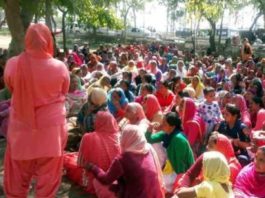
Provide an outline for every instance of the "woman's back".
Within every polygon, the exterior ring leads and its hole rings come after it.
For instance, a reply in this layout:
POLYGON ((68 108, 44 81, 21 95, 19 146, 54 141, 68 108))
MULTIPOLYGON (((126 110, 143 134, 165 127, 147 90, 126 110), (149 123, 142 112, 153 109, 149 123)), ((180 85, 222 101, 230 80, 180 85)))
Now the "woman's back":
POLYGON ((231 186, 226 186, 227 189, 224 188, 220 183, 212 181, 205 181, 195 187, 195 189, 197 197, 210 198, 232 198, 234 197, 233 192, 231 186))
POLYGON ((126 182, 125 193, 124 197, 129 198, 129 197, 134 198, 159 198, 163 197, 161 191, 161 187, 159 182, 157 170, 154 159, 150 150, 147 154, 138 154, 130 152, 126 152, 122 154, 120 160, 124 173, 124 178, 126 182))

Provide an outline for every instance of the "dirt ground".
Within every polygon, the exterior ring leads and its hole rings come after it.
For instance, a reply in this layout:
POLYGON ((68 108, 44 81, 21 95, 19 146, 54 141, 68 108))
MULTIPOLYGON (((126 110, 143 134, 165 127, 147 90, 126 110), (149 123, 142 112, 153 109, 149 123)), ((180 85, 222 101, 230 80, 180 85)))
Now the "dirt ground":
MULTIPOLYGON (((95 196, 91 195, 88 194, 83 191, 82 188, 72 183, 64 176, 62 180, 62 182, 56 197, 59 198, 96 198, 95 196)), ((3 175, 4 171, 3 164, 4 155, 6 144, 6 140, 4 139, 0 139, 0 198, 4 198, 3 185, 3 175)), ((80 136, 70 130, 69 133, 68 144, 67 149, 70 150, 77 150, 73 147, 76 146, 77 139, 80 139, 80 136)), ((31 198, 34 198, 34 193, 31 191, 29 196, 27 197, 31 198)))

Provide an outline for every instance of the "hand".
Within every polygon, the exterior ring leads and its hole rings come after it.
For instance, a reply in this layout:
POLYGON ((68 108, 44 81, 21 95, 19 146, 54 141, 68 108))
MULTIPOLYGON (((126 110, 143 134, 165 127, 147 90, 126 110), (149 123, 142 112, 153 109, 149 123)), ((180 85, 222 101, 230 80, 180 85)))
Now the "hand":
POLYGON ((154 128, 156 130, 160 127, 160 123, 156 122, 152 122, 154 123, 150 123, 148 128, 147 131, 152 132, 153 132, 154 128))

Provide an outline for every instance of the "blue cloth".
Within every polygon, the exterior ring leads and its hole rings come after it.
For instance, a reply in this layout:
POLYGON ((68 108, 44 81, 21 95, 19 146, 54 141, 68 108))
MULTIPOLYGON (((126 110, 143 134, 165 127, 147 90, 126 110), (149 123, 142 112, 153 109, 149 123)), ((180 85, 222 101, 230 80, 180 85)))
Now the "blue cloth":
POLYGON ((115 116, 116 112, 117 114, 117 109, 113 103, 112 98, 112 96, 113 92, 117 92, 120 97, 119 104, 122 106, 126 105, 128 102, 128 101, 125 95, 123 90, 120 88, 115 88, 111 90, 110 91, 108 94, 107 102, 109 111, 115 116))

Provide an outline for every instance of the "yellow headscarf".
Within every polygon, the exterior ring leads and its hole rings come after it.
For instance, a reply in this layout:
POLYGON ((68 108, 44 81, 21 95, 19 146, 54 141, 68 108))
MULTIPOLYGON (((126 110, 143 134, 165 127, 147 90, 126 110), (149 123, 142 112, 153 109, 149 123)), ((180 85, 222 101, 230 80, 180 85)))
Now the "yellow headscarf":
POLYGON ((205 152, 203 155, 203 174, 204 180, 216 182, 224 184, 231 184, 229 183, 230 175, 230 170, 226 159, 222 153, 215 151, 211 151, 209 152, 205 152))
POLYGON ((194 77, 198 79, 198 84, 196 88, 195 89, 197 99, 198 97, 199 99, 200 95, 202 92, 204 88, 204 86, 202 82, 200 77, 197 75, 195 76, 194 77))

